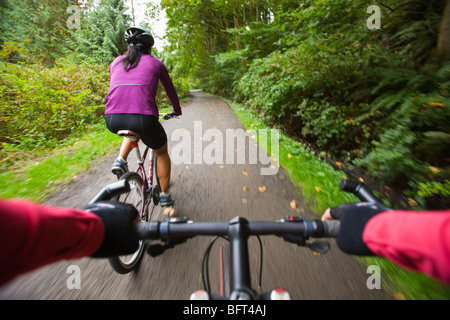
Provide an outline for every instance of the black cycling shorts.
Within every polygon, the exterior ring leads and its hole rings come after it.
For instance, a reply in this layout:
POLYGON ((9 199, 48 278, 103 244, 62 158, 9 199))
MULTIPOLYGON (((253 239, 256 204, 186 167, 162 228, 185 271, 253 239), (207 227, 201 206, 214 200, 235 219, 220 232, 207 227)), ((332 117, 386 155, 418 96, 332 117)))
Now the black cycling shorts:
POLYGON ((118 131, 123 130, 129 130, 139 134, 144 144, 154 150, 159 149, 167 143, 167 136, 165 131, 161 124, 156 117, 148 115, 134 114, 107 114, 105 117, 106 126, 112 133, 117 134, 118 131))

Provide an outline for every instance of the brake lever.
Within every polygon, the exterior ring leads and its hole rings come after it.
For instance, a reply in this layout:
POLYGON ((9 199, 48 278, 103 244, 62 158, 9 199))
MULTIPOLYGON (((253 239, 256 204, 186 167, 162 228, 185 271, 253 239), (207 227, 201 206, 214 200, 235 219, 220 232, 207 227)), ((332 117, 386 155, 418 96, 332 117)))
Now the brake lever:
POLYGON ((328 241, 323 241, 319 240, 311 242, 310 243, 306 242, 307 238, 301 236, 293 235, 284 235, 283 238, 285 241, 296 244, 299 246, 306 247, 310 249, 311 251, 323 254, 327 253, 330 249, 330 245, 328 241))
POLYGON ((285 241, 296 244, 299 246, 304 246, 306 245, 306 241, 305 237, 296 235, 289 234, 287 235, 283 235, 282 237, 285 241))
MULTIPOLYGON (((312 251, 317 253, 324 254, 330 250, 330 245, 328 241, 313 241, 309 243, 305 242, 310 238, 304 236, 288 234, 283 236, 283 239, 288 242, 296 244, 299 246, 303 246, 308 248, 312 251)), ((300 216, 286 216, 284 221, 292 223, 303 222, 304 218, 300 216)))
POLYGON ((149 245, 147 248, 147 252, 150 256, 155 257, 156 257, 164 253, 165 250, 175 247, 175 245, 171 244, 162 245, 160 244, 156 244, 152 245, 149 245))
POLYGON ((309 248, 311 251, 316 252, 320 254, 324 254, 327 253, 330 249, 330 245, 328 241, 313 241, 315 242, 305 244, 305 246, 309 248))

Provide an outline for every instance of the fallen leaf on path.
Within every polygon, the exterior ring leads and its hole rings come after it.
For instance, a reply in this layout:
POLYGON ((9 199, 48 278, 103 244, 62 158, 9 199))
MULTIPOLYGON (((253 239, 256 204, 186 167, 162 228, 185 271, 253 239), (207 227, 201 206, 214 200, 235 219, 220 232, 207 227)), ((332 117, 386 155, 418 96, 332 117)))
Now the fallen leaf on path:
POLYGON ((243 191, 247 191, 248 189, 247 185, 246 187, 245 185, 243 188, 243 191))
POLYGON ((296 201, 294 200, 293 199, 290 203, 291 208, 296 209, 297 207, 296 201))
POLYGON ((242 172, 244 176, 247 176, 248 175, 246 171, 244 171, 242 172))
POLYGON ((258 187, 258 190, 261 192, 265 192, 266 191, 266 187, 264 186, 260 187, 258 187))
POLYGON ((244 198, 242 199, 242 203, 247 204, 247 200, 248 199, 244 198))

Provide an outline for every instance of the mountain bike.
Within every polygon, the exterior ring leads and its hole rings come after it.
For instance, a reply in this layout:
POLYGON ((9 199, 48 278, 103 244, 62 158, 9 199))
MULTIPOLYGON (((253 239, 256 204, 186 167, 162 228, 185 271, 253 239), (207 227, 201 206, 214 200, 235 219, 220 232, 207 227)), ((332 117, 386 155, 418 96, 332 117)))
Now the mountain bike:
MULTIPOLYGON (((249 221, 242 217, 236 217, 228 221, 212 222, 193 222, 184 217, 175 217, 162 221, 139 222, 135 226, 140 239, 144 240, 157 241, 148 245, 147 251, 153 258, 162 254, 167 250, 184 243, 189 239, 198 236, 213 236, 214 238, 206 250, 202 264, 203 290, 198 290, 191 295, 191 299, 234 300, 282 299, 289 299, 289 294, 282 289, 275 289, 266 293, 258 294, 251 286, 251 281, 248 246, 248 240, 250 236, 274 235, 281 237, 286 241, 304 247, 321 254, 326 253, 330 248, 329 242, 320 240, 309 241, 313 238, 337 237, 341 221, 335 220, 322 221, 318 220, 307 220, 302 217, 288 216, 276 221, 249 221), (229 242, 229 246, 224 248, 221 263, 222 267, 221 280, 228 291, 224 290, 219 294, 211 293, 207 268, 211 248, 218 237, 226 238, 229 242)), ((361 201, 383 203, 374 196, 363 183, 358 183, 343 179, 340 185, 341 190, 355 194, 361 201)), ((93 201, 103 200, 129 190, 128 180, 122 180, 113 185, 106 186, 93 201)))
MULTIPOLYGON (((135 153, 135 163, 130 163, 130 171, 125 173, 119 177, 119 180, 123 180, 127 182, 130 188, 127 192, 116 195, 113 199, 121 202, 125 202, 134 205, 140 214, 140 220, 143 222, 151 220, 154 213, 155 207, 159 204, 161 191, 157 171, 157 154, 150 148, 146 145, 142 155, 139 147, 140 135, 130 130, 122 130, 117 133, 120 137, 125 137, 131 140, 131 146, 135 153), (148 155, 149 160, 148 171, 146 171, 145 164, 148 155)), ((125 274, 130 272, 137 267, 144 253, 144 241, 142 240, 137 251, 131 255, 120 256, 109 258, 109 262, 114 271, 120 274, 125 274)), ((160 115, 164 120, 168 120, 174 116, 170 113, 161 113, 160 115)))

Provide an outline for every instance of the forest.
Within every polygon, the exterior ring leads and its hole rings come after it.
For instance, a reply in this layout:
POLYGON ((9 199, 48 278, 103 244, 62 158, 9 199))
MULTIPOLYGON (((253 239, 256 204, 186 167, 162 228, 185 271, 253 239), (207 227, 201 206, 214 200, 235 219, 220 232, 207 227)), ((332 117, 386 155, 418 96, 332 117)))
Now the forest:
MULTIPOLYGON (((167 47, 152 54, 166 63, 181 99, 187 98, 191 89, 199 89, 240 104, 260 117, 269 126, 277 128, 306 145, 325 161, 355 177, 362 177, 397 206, 433 209, 449 209, 450 188, 450 0, 413 1, 403 0, 358 0, 161 0, 158 5, 147 3, 147 21, 155 19, 164 11, 168 19, 166 35, 167 47)), ((129 9, 133 1, 106 0, 94 1, 42 0, 4 0, 0 4, 0 170, 6 170, 17 158, 24 157, 31 150, 48 150, 91 126, 102 125, 104 104, 109 82, 108 66, 111 61, 126 50, 123 34, 127 27, 136 24, 129 9)), ((159 104, 166 104, 163 90, 159 90, 159 104)), ((151 24, 146 22, 140 25, 151 29, 151 24)))

